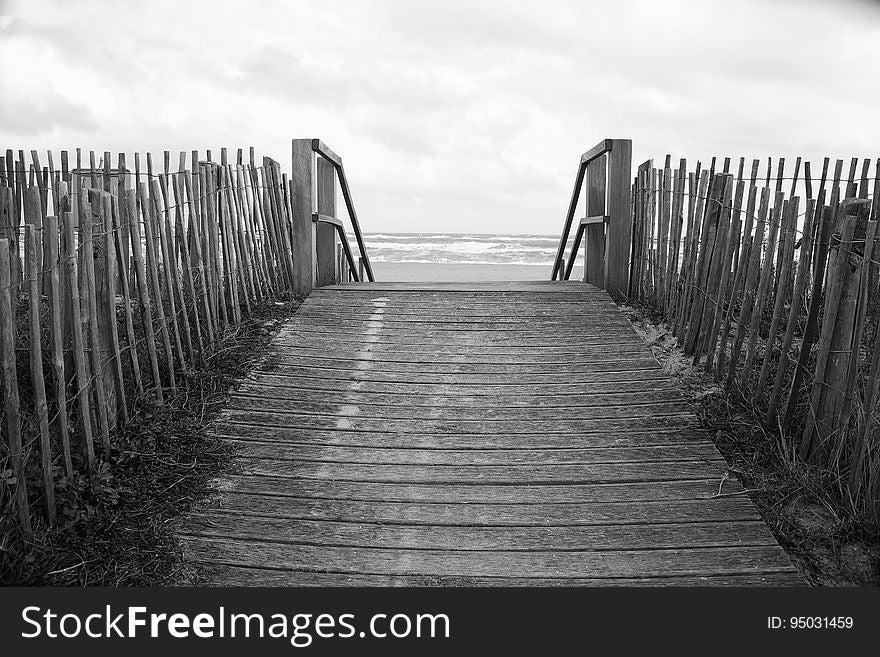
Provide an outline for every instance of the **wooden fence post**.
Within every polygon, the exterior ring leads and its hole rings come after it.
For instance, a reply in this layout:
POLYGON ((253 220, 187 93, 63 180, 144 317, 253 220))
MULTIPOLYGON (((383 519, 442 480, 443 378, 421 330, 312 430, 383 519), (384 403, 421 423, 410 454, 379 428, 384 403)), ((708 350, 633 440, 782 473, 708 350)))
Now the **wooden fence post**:
POLYGON ((47 216, 44 226, 46 233, 46 248, 43 253, 47 255, 48 269, 47 275, 48 285, 48 297, 50 348, 54 382, 55 398, 58 415, 58 422, 67 477, 73 477, 73 471, 68 420, 66 385, 67 381, 64 357, 61 309, 61 301, 65 294, 60 282, 61 263, 59 257, 59 243, 58 220, 55 215, 47 216))
POLYGON ((614 139, 610 150, 608 168, 608 214, 610 218, 606 237, 605 284, 607 290, 612 297, 619 298, 626 295, 628 288, 628 282, 631 230, 631 173, 632 141, 627 139, 614 139))
POLYGON ((12 279, 12 262, 9 239, 0 237, 0 361, 4 390, 4 399, 9 457, 16 480, 15 489, 16 504, 21 524, 27 536, 31 531, 20 428, 20 404, 16 366, 15 343, 15 310, 17 303, 17 289, 12 279))
MULTIPOLYGON (((316 286, 330 285, 337 282, 336 251, 336 227, 326 223, 317 223, 315 231, 315 253, 317 268, 316 286)), ((317 190, 316 211, 320 214, 336 218, 336 199, 335 168, 332 163, 323 157, 317 157, 316 168, 317 190)))
POLYGON ((604 215, 606 215, 606 181, 607 155, 603 155, 588 163, 586 173, 586 215, 588 219, 600 218, 602 219, 589 224, 585 227, 585 282, 605 289, 605 258, 606 240, 604 215))
POLYGON ((27 284, 29 307, 28 311, 30 347, 30 365, 34 410, 40 435, 40 449, 44 488, 46 499, 48 524, 54 525, 56 520, 56 510, 48 411, 42 362, 41 337, 41 307, 40 281, 38 275, 42 254, 38 252, 35 228, 32 224, 25 224, 25 280, 27 284))
POLYGON ((846 429, 842 422, 842 418, 848 418, 846 395, 852 349, 857 347, 860 336, 855 335, 853 330, 856 323, 856 307, 860 280, 858 242, 864 239, 870 211, 870 200, 849 198, 841 202, 838 212, 841 227, 840 242, 835 246, 834 270, 830 272, 824 317, 811 396, 811 413, 800 444, 800 455, 806 459, 814 458, 819 453, 827 455, 839 447, 846 429))
POLYGON ((292 198, 293 242, 291 246, 293 258, 293 294, 305 296, 315 287, 317 265, 315 248, 316 238, 316 227, 312 220, 313 208, 312 188, 313 184, 313 162, 312 139, 293 139, 291 177, 293 188, 292 198))
POLYGON ((95 379, 93 388, 95 396, 95 406, 98 419, 98 424, 105 450, 105 459, 109 458, 110 444, 110 426, 109 421, 113 414, 107 412, 113 402, 112 389, 112 379, 108 378, 109 372, 104 363, 104 337, 99 325, 96 281, 96 261, 99 272, 103 275, 103 250, 94 239, 94 219, 92 206, 88 198, 98 193, 94 188, 80 196, 80 236, 79 255, 82 259, 83 296, 79 311, 88 337, 88 345, 91 369, 95 379))

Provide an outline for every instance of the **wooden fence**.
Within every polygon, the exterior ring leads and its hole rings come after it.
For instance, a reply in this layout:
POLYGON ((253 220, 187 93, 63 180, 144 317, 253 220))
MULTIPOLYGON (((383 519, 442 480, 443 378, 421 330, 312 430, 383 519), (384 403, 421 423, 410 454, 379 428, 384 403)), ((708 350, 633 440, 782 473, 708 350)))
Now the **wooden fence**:
MULTIPOLYGON (((49 524, 56 522, 55 488, 58 479, 92 472, 111 455, 117 427, 128 422, 145 398, 161 404, 177 391, 180 378, 211 356, 261 302, 290 297, 297 289, 297 224, 292 182, 277 162, 265 156, 258 167, 251 147, 247 163, 240 149, 233 163, 222 148, 219 163, 196 152, 180 153, 177 171, 170 171, 170 153, 164 152, 164 168, 157 172, 150 154, 129 158, 120 152, 113 168, 109 151, 97 165, 94 151, 86 165, 78 148, 74 167, 63 150, 56 170, 52 151, 45 167, 37 152, 7 152, 0 159, 0 388, 4 400, 0 446, 0 490, 0 510, 14 504, 25 531, 31 532, 31 509, 41 507, 49 524)), ((325 242, 331 261, 324 264, 322 284, 359 278, 344 232, 341 240, 325 242)), ((317 225, 311 211, 299 222, 312 231, 317 225)), ((362 268, 369 268, 358 229, 362 268)))
POLYGON ((880 340, 876 339, 878 320, 878 256, 875 252, 880 184, 880 159, 874 165, 875 177, 869 178, 872 161, 852 159, 844 179, 844 160, 824 161, 820 175, 814 179, 810 164, 798 158, 790 175, 785 176, 785 160, 768 161, 766 176, 759 176, 762 162, 754 160, 749 171, 743 158, 734 176, 727 158, 718 173, 714 158, 709 168, 688 169, 685 159, 673 170, 669 155, 661 168, 650 160, 639 166, 632 187, 633 206, 629 298, 659 309, 687 355, 726 386, 741 393, 758 410, 783 450, 830 472, 858 509, 880 520, 880 442, 876 418, 880 383, 880 340))

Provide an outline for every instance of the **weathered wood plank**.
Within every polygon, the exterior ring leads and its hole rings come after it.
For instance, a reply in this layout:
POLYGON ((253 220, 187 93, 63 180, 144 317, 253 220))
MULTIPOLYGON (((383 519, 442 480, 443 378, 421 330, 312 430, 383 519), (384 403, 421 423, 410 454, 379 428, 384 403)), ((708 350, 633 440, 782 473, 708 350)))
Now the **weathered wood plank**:
MULTIPOLYGON (((487 347, 481 348, 475 347, 467 349, 442 348, 421 350, 411 349, 404 350, 383 348, 379 344, 362 348, 326 344, 313 346, 293 345, 284 349, 283 358, 286 362, 312 362, 317 366, 332 365, 332 361, 347 360, 353 365, 359 361, 368 360, 380 367, 391 367, 395 364, 416 364, 420 363, 443 364, 455 364, 464 363, 476 365, 486 364, 542 366, 546 369, 555 369, 555 365, 568 364, 576 368, 584 361, 619 359, 631 356, 643 357, 648 353, 644 346, 629 344, 620 345, 572 347, 568 350, 547 348, 539 351, 524 348, 513 350, 487 347)), ((278 355, 266 360, 270 361, 283 357, 278 355)))
POLYGON ((272 542, 288 544, 294 549, 301 545, 331 545, 343 547, 373 547, 394 549, 425 548, 454 551, 544 551, 603 550, 775 545, 775 541, 760 521, 694 522, 664 524, 547 526, 538 527, 426 525, 408 525, 337 521, 333 520, 294 520, 259 516, 245 517, 235 514, 213 512, 192 517, 183 530, 186 535, 257 541, 272 535, 272 542))
POLYGON ((566 433, 554 430, 540 434, 501 432, 460 433, 456 434, 434 433, 367 432, 348 430, 317 430, 311 427, 245 425, 221 420, 213 430, 214 435, 232 440, 252 439, 268 442, 288 442, 304 444, 354 446, 385 446, 393 448, 436 449, 470 449, 537 448, 610 447, 665 445, 685 443, 698 443, 706 438, 695 424, 681 427, 652 427, 640 430, 634 429, 624 433, 613 429, 603 431, 598 424, 578 433, 566 433))
MULTIPOLYGON (((334 337, 334 343, 342 347, 366 348, 366 345, 372 345, 376 348, 389 348, 399 350, 407 350, 418 347, 430 347, 442 342, 459 350, 492 347, 507 351, 514 350, 544 350, 547 346, 547 332, 540 334, 509 336, 494 336, 490 335, 480 338, 462 332, 462 336, 456 337, 455 332, 447 331, 445 335, 427 334, 416 336, 382 335, 377 331, 371 334, 349 335, 343 338, 334 337)), ((596 330, 594 336, 602 335, 603 337, 593 337, 586 335, 567 336, 567 340, 556 340, 555 344, 568 344, 579 346, 597 346, 612 343, 621 343, 638 344, 638 338, 618 332, 596 330)), ((313 348, 328 344, 328 336, 335 332, 325 328, 319 331, 288 333, 276 337, 278 347, 301 345, 313 348)))
POLYGON ((602 573, 607 577, 627 577, 728 574, 788 571, 791 567, 779 546, 704 548, 665 550, 552 552, 485 551, 480 559, 474 559, 470 553, 434 550, 390 550, 375 548, 344 548, 328 546, 298 546, 295 551, 282 544, 247 541, 227 541, 198 537, 184 537, 185 552, 198 559, 211 555, 211 561, 236 565, 262 564, 266 567, 293 570, 313 567, 313 563, 323 563, 328 570, 340 572, 391 574, 423 574, 506 577, 513 573, 529 572, 533 577, 580 577, 586 572, 602 573))
MULTIPOLYGON (((348 358, 308 358, 295 353, 291 355, 286 354, 270 359, 270 365, 280 370, 290 368, 309 370, 315 369, 352 371, 357 370, 380 369, 387 372, 401 372, 451 374, 499 374, 504 375, 522 373, 532 374, 587 373, 602 371, 619 371, 622 359, 620 354, 599 354, 583 359, 568 359, 561 361, 522 363, 519 359, 503 361, 492 359, 476 361, 470 359, 459 362, 437 362, 427 357, 419 361, 375 360, 371 354, 358 353, 348 358)), ((642 353, 627 353, 626 358, 627 364, 647 368, 656 365, 655 357, 642 353)))
MULTIPOLYGON (((527 383, 457 384, 414 382, 410 381, 380 382, 364 379, 334 379, 322 377, 300 377, 281 376, 271 372, 255 372, 251 378, 266 386, 299 388, 307 385, 310 389, 342 393, 352 392, 393 394, 491 396, 499 394, 540 396, 564 394, 572 388, 572 383, 566 380, 551 383, 531 384, 527 383)), ((601 380, 578 381, 576 390, 581 393, 594 393, 620 391, 623 383, 627 389, 639 390, 656 389, 659 384, 669 385, 664 373, 660 369, 621 373, 602 373, 601 380)), ((250 390, 249 384, 243 384, 241 390, 250 390)))
POLYGON ((794 570, 676 388, 608 295, 582 283, 342 284, 315 289, 274 341, 274 347, 233 394, 211 432, 235 446, 241 469, 221 482, 218 503, 196 513, 181 527, 188 560, 197 565, 196 581, 233 583, 252 573, 259 581, 283 583, 566 583, 731 584, 798 583, 794 570))
POLYGON ((323 366, 305 366, 276 361, 268 364, 268 370, 280 376, 296 377, 303 376, 335 378, 389 382, 395 381, 453 383, 522 383, 531 380, 538 383, 569 379, 574 383, 601 380, 606 373, 648 372, 660 369, 653 358, 636 359, 631 357, 627 362, 613 361, 601 361, 584 363, 578 371, 570 371, 562 368, 558 371, 552 371, 496 366, 493 371, 468 371, 463 367, 446 366, 432 367, 426 364, 417 366, 421 369, 402 368, 394 371, 384 367, 373 367, 370 361, 362 361, 362 367, 342 368, 323 366))
MULTIPOLYGON (((731 522, 756 521, 760 519, 754 507, 746 497, 731 497, 708 500, 676 500, 625 502, 610 501, 600 505, 571 502, 560 504, 549 503, 541 504, 528 503, 528 497, 509 504, 462 503, 421 503, 299 498, 255 496, 251 494, 233 492, 223 496, 219 503, 223 509, 205 509, 209 515, 227 514, 236 516, 245 527, 251 518, 262 517, 289 520, 305 519, 371 523, 387 525, 477 527, 525 527, 638 525, 727 521, 731 522)), ((263 535, 262 539, 269 540, 269 535, 263 535)))
POLYGON ((452 388, 463 394, 468 394, 483 386, 499 388, 511 393, 540 391, 543 387, 558 393, 564 392, 565 387, 580 386, 588 388, 594 385, 608 389, 610 383, 626 383, 662 379, 664 373, 659 369, 640 369, 617 371, 603 371, 572 374, 544 375, 537 380, 526 374, 495 375, 487 374, 431 374, 383 372, 375 370, 357 370, 353 372, 301 368, 297 370, 279 367, 256 371, 262 381, 278 385, 301 382, 308 379, 314 379, 326 382, 339 381, 342 388, 354 391, 379 386, 424 386, 424 390, 439 392, 452 388))
POLYGON ((572 465, 623 462, 633 463, 695 460, 720 463, 715 448, 709 443, 686 444, 662 446, 613 448, 557 448, 549 449, 535 448, 519 449, 513 446, 503 449, 437 450, 433 449, 391 448, 380 446, 360 447, 318 446, 289 443, 250 441, 233 441, 238 448, 239 455, 248 459, 258 459, 389 465, 422 465, 445 466, 517 465, 532 464, 539 459, 547 465, 564 464, 572 465))
POLYGON ((652 482, 648 486, 643 482, 525 485, 495 485, 473 486, 465 484, 429 484, 358 482, 241 475, 233 477, 222 485, 222 490, 276 497, 366 501, 374 501, 434 504, 530 504, 535 505, 573 503, 591 505, 613 502, 655 502, 685 500, 706 500, 719 492, 741 495, 743 488, 736 479, 725 480, 719 487, 719 478, 652 482))
POLYGON ((740 573, 720 575, 666 576, 630 578, 602 577, 600 573, 593 577, 562 578, 516 577, 478 577, 414 575, 370 575, 335 572, 314 572, 202 563, 200 572, 194 575, 194 584, 212 585, 222 581, 229 586, 386 586, 557 586, 647 586, 654 587, 677 586, 691 587, 704 586, 779 586, 804 585, 803 579, 791 572, 777 572, 740 573))
POLYGON ((403 405, 409 408, 454 409, 461 407, 492 410, 517 408, 540 409, 562 409, 555 412, 586 407, 612 406, 626 404, 649 404, 669 401, 669 390, 666 385, 649 383, 642 388, 635 386, 633 391, 621 392, 595 392, 581 391, 568 395, 505 395, 501 393, 493 395, 447 395, 427 397, 414 393, 377 393, 345 392, 339 396, 328 396, 325 389, 306 387, 302 388, 288 387, 280 388, 255 384, 247 384, 238 391, 232 403, 253 398, 264 399, 268 398, 300 403, 303 411, 310 411, 321 407, 339 409, 339 403, 352 404, 362 407, 399 407, 403 405))
MULTIPOLYGON (((548 422, 541 420, 489 420, 401 418, 378 418, 297 414, 271 413, 263 411, 243 411, 232 409, 225 411, 223 421, 270 427, 274 426, 301 427, 316 430, 343 430, 369 432, 440 433, 444 434, 467 433, 542 433, 547 430, 548 422)), ((552 423, 553 429, 558 432, 579 433, 590 429, 599 430, 630 430, 666 427, 687 427, 693 424, 692 415, 683 411, 666 414, 647 415, 635 411, 624 413, 585 420, 559 419, 552 423)))
POLYGON ((427 469, 420 465, 377 465, 309 462, 305 461, 293 462, 267 459, 248 461, 243 467, 245 472, 255 475, 278 476, 372 482, 447 483, 465 483, 473 485, 515 483, 524 484, 606 482, 646 482, 701 478, 713 473, 720 477, 727 467, 723 462, 683 461, 656 463, 612 463, 596 465, 558 465, 532 464, 501 466, 463 466, 435 469, 427 469))
POLYGON ((556 281, 537 280, 533 281, 495 281, 473 282, 386 282, 364 283, 344 283, 324 288, 323 293, 336 292, 371 294, 376 291, 444 293, 454 292, 473 293, 493 293, 502 292, 523 294, 529 292, 535 292, 562 295, 570 291, 581 293, 593 292, 602 293, 599 289, 591 285, 575 281, 556 281))
POLYGON ((407 420, 436 420, 451 419, 465 421, 532 420, 556 421, 561 414, 572 420, 586 421, 604 418, 631 417, 633 413, 642 413, 657 416, 675 415, 689 412, 689 406, 683 401, 657 401, 640 404, 631 404, 551 408, 547 409, 488 407, 469 408, 465 403, 457 407, 435 408, 420 406, 411 407, 398 404, 381 406, 361 405, 343 402, 318 404, 287 400, 282 398, 271 399, 239 396, 230 401, 228 409, 246 412, 260 412, 298 418, 306 416, 376 420, 396 419, 407 420))

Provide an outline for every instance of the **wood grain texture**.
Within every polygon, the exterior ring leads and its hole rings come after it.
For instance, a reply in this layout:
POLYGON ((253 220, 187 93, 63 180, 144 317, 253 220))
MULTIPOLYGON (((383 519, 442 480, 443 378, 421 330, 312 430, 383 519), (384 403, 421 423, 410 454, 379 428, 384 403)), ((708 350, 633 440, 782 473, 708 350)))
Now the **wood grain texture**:
POLYGON ((608 296, 587 284, 572 282, 427 284, 347 283, 315 289, 292 320, 279 332, 271 349, 233 395, 211 432, 235 446, 241 467, 218 483, 218 496, 184 520, 178 531, 196 582, 209 584, 384 585, 771 585, 803 583, 737 481, 726 474, 727 465, 698 425, 685 401, 608 296))

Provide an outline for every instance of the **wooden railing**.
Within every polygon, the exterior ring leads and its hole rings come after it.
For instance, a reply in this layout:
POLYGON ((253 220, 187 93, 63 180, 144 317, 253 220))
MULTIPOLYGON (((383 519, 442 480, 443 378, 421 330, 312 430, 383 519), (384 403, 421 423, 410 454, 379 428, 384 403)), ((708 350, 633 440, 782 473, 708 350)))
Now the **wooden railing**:
POLYGON ((292 151, 293 211, 294 289, 296 293, 306 295, 314 288, 346 280, 361 281, 361 269, 369 281, 374 281, 373 271, 366 250, 341 157, 318 139, 294 139, 292 151), (337 178, 360 254, 360 266, 356 265, 343 223, 336 215, 336 182, 337 178), (340 258, 337 246, 337 237, 344 258, 340 258))
POLYGON ((605 139, 581 156, 571 197, 550 280, 569 280, 582 240, 585 240, 585 281, 607 290, 614 297, 624 296, 628 289, 629 264, 631 240, 631 139, 605 139), (585 180, 587 189, 586 216, 579 221, 566 266, 565 254, 581 191, 585 180))

